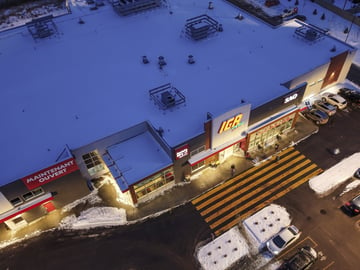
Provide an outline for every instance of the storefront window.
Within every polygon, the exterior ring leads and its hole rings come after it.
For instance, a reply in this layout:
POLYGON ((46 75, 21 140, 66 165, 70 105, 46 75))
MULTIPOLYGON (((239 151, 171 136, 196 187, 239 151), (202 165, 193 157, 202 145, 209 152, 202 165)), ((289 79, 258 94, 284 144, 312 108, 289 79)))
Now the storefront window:
POLYGON ((145 180, 138 184, 134 185, 134 188, 137 198, 141 198, 147 194, 152 192, 161 187, 175 180, 173 169, 171 168, 155 175, 152 177, 145 180))
POLYGON ((292 127, 292 124, 295 117, 295 113, 280 119, 279 120, 272 123, 257 131, 257 132, 250 135, 248 150, 249 151, 253 151, 267 146, 272 144, 276 140, 276 136, 281 134, 292 127))
POLYGON ((205 161, 202 161, 196 164, 191 167, 191 171, 194 172, 200 169, 205 166, 205 161))

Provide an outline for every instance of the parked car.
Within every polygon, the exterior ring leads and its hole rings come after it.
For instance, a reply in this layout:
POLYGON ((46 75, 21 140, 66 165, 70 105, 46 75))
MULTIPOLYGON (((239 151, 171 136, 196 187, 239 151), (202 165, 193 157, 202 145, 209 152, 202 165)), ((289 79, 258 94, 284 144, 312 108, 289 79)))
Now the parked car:
POLYGON ((324 112, 318 109, 312 109, 302 112, 304 116, 308 119, 312 120, 318 125, 322 124, 326 124, 328 122, 329 118, 329 116, 324 112))
POLYGON ((355 177, 359 179, 360 179, 360 168, 359 168, 355 171, 354 176, 355 177))
POLYGON ((344 209, 350 214, 354 216, 354 215, 358 215, 360 212, 360 194, 354 197, 354 198, 347 202, 343 205, 344 209))
POLYGON ((360 108, 360 92, 358 92, 358 91, 346 88, 340 88, 338 94, 347 100, 349 104, 351 104, 353 107, 360 108))
POLYGON ((315 100, 313 104, 313 107, 325 112, 326 113, 330 116, 334 115, 336 112, 336 107, 335 107, 329 103, 325 101, 319 100, 315 100))
POLYGON ((316 250, 311 247, 307 246, 306 246, 304 247, 303 247, 295 254, 290 258, 284 261, 284 262, 279 269, 280 270, 307 270, 311 268, 317 259, 318 257, 316 250))
POLYGON ((293 225, 284 228, 270 239, 266 242, 266 246, 269 251, 274 255, 277 255, 287 247, 299 238, 301 233, 297 227, 293 225))
POLYGON ((342 110, 347 107, 347 102, 344 98, 337 94, 329 93, 325 93, 323 94, 322 95, 322 100, 327 102, 333 105, 337 108, 341 110, 342 110))

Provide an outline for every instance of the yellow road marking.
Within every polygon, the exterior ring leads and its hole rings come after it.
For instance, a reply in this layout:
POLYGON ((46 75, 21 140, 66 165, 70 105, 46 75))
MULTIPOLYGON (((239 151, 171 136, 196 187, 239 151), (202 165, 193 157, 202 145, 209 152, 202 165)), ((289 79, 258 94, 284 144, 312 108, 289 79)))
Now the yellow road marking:
MULTIPOLYGON (((252 183, 248 186, 246 186, 246 190, 250 189, 252 187, 257 185, 257 184, 262 182, 281 171, 285 169, 284 167, 281 167, 276 170, 271 170, 276 166, 280 164, 273 163, 265 169, 258 172, 244 179, 244 180, 229 188, 225 189, 218 194, 210 198, 201 204, 196 206, 197 210, 199 210, 205 207, 214 201, 215 201, 224 196, 233 190, 238 188, 247 183, 251 181, 260 175, 261 175, 269 171, 271 171, 270 173, 263 177, 257 180, 256 182, 252 183)), ((307 158, 301 154, 300 156, 286 164, 289 166, 293 164, 302 159, 303 159, 307 158)), ((232 199, 236 194, 233 194, 228 197, 227 197, 221 202, 222 204, 232 199)), ((210 208, 203 211, 202 210, 202 215, 206 215, 209 211, 210 213, 214 207, 211 207, 211 210, 210 208)), ((287 157, 289 158, 293 156, 293 155, 289 156, 287 157)), ((285 162, 288 159, 284 159, 285 162)))
MULTIPOLYGON (((250 198, 254 195, 259 193, 264 190, 268 187, 278 182, 281 182, 284 177, 285 177, 294 171, 295 171, 299 168, 295 167, 293 168, 288 170, 283 174, 280 177, 272 179, 272 180, 267 182, 262 186, 254 190, 249 193, 247 193, 240 199, 245 200, 246 200, 250 198)), ((214 213, 206 218, 205 219, 207 222, 221 215, 231 209, 235 206, 238 205, 239 201, 236 201, 222 208, 218 211, 214 213)), ((258 198, 257 196, 257 202, 271 193, 275 190, 276 190, 283 186, 289 182, 295 179, 300 175, 297 174, 287 179, 287 181, 284 181, 275 187, 265 192, 260 194, 258 198)), ((251 201, 242 206, 236 210, 234 211, 239 213, 241 211, 240 209, 246 208, 250 205, 254 204, 254 201, 251 201)), ((301 173, 302 174, 307 171, 313 169, 314 166, 316 166, 315 164, 311 164, 311 165, 304 169, 301 173)), ((310 160, 306 160, 306 162, 302 163, 303 166, 310 162, 310 160)))
MULTIPOLYGON (((295 183, 287 189, 274 195, 271 199, 267 200, 260 204, 256 206, 241 216, 236 216, 235 219, 225 225, 214 232, 217 236, 236 225, 242 220, 243 220, 250 216, 254 213, 271 203, 273 201, 283 196, 300 185, 307 181, 312 177, 319 174, 323 170, 319 169, 313 173, 311 174, 304 180, 299 181, 295 183)), ((221 224, 221 222, 214 226, 213 224, 209 224, 210 228, 214 229, 217 225, 221 224)), ((231 218, 227 215, 227 219, 231 218)))
MULTIPOLYGON (((201 195, 197 198, 195 198, 192 202, 194 205, 215 193, 219 190, 224 188, 229 185, 239 180, 239 179, 248 175, 252 172, 259 169, 259 168, 267 166, 269 162, 271 162, 275 160, 275 157, 274 157, 269 160, 269 161, 264 163, 259 166, 254 166, 249 169, 238 175, 234 178, 215 188, 201 195)), ((294 148, 290 147, 281 152, 282 153, 278 156, 282 156, 293 149, 294 148)), ((299 153, 298 151, 294 151, 294 153, 290 155, 300 154, 299 153)))

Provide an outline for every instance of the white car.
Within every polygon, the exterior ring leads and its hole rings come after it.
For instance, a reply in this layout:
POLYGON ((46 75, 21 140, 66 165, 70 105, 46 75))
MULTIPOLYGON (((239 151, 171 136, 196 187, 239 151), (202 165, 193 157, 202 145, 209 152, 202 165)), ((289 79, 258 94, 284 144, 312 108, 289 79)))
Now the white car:
POLYGON ((273 255, 277 255, 283 250, 299 238, 301 233, 297 227, 293 225, 290 225, 290 226, 283 228, 280 232, 275 235, 269 240, 266 243, 267 248, 273 255))
POLYGON ((322 95, 322 100, 325 102, 327 102, 339 109, 341 110, 347 107, 347 102, 344 98, 337 94, 329 93, 325 93, 323 94, 322 95))

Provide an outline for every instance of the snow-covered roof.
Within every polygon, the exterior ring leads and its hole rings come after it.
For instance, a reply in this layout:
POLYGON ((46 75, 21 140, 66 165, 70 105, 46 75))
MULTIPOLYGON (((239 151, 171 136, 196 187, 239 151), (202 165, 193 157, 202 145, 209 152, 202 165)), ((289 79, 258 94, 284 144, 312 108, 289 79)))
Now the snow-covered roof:
POLYGON ((59 34, 48 39, 34 40, 26 27, 0 33, 1 50, 0 55, 1 84, 0 99, 1 148, 3 153, 0 158, 2 173, 0 184, 4 184, 52 164, 66 144, 73 149, 147 120, 156 128, 162 127, 164 131, 163 137, 170 146, 176 146, 202 132, 207 111, 217 116, 238 106, 242 99, 256 107, 288 91, 281 84, 324 63, 335 54, 329 50, 336 44, 336 54, 348 50, 349 46, 330 37, 326 37, 318 42, 310 44, 301 39, 294 37, 295 29, 301 26, 298 21, 290 21, 281 27, 274 29, 249 16, 240 21, 234 18, 240 10, 224 1, 215 1, 213 10, 208 10, 208 0, 167 0, 168 6, 121 18, 108 3, 94 12, 83 6, 75 6, 79 1, 71 2, 72 14, 54 19, 59 34), (184 29, 187 19, 206 14, 223 26, 223 32, 218 32, 206 39, 195 41, 185 36, 184 29), (166 110, 160 109, 150 98, 149 90, 168 83, 184 94, 185 102, 166 110), (163 56, 167 64, 160 70, 158 63, 158 56, 163 56), (195 64, 187 63, 189 54, 194 56, 195 64), (142 58, 145 54, 149 60, 149 64, 142 64, 142 58), (78 24, 80 16, 85 23, 78 24))
POLYGON ((117 167, 121 172, 126 181, 117 180, 118 184, 121 190, 127 190, 131 184, 133 184, 151 174, 171 165, 172 161, 168 155, 149 132, 145 132, 121 143, 110 146, 107 150, 112 159, 117 167))

